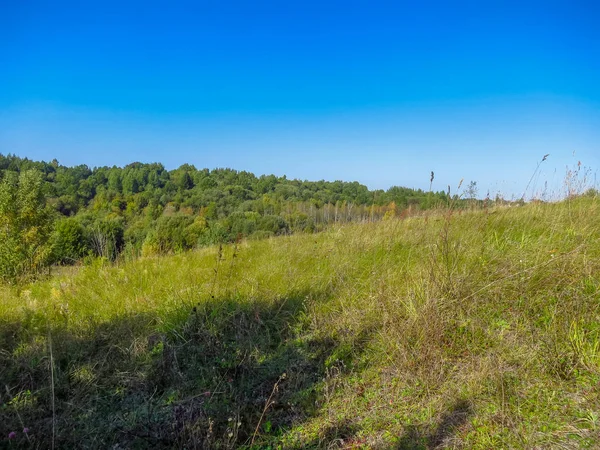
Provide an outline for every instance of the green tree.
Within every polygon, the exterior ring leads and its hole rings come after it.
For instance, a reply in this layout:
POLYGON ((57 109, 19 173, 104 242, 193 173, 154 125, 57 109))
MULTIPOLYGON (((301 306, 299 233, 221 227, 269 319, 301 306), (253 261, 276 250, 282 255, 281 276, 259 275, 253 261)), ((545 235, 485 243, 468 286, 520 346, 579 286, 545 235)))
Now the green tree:
POLYGON ((185 171, 182 175, 180 179, 179 178, 178 187, 182 190, 188 190, 193 188, 194 184, 189 172, 185 171))
POLYGON ((49 242, 53 224, 50 209, 46 207, 46 203, 43 191, 43 176, 39 171, 32 169, 20 173, 10 172, 5 172, 0 185, 0 277, 6 281, 15 281, 25 276, 38 272, 50 263, 51 249, 49 242))
POLYGON ((98 256, 112 261, 116 260, 124 245, 124 223, 123 218, 114 215, 101 220, 97 220, 92 227, 90 233, 90 242, 93 252, 98 256))
POLYGON ((129 171, 122 181, 122 190, 124 194, 136 194, 139 190, 139 183, 135 176, 135 172, 134 174, 133 171, 129 171))
POLYGON ((57 222, 52 237, 53 260, 57 263, 66 264, 72 264, 84 256, 88 250, 84 227, 74 218, 67 218, 57 222))
POLYGON ((116 168, 110 170, 108 177, 108 185, 109 189, 116 193, 122 193, 122 182, 120 170, 116 168))

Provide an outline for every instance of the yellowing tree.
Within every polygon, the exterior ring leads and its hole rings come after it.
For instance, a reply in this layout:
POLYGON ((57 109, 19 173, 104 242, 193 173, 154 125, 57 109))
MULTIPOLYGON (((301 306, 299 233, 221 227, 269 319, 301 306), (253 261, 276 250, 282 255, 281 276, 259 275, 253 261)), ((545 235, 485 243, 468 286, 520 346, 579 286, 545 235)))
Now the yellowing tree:
POLYGON ((49 241, 52 230, 52 215, 46 204, 43 192, 43 181, 42 174, 36 170, 29 170, 19 174, 11 171, 5 171, 0 182, 0 279, 7 281, 15 281, 29 274, 34 274, 49 264, 51 252, 49 241))
POLYGON ((389 220, 397 216, 397 209, 398 209, 396 204, 393 200, 387 207, 387 211, 385 213, 383 217, 383 220, 389 220))

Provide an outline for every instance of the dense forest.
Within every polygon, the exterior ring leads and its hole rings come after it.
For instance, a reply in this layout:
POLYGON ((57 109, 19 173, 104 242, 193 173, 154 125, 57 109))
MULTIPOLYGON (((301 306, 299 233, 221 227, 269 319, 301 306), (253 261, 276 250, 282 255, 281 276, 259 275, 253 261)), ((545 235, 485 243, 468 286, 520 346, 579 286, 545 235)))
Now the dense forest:
POLYGON ((70 264, 88 257, 103 257, 109 259, 176 252, 201 246, 235 241, 245 237, 254 239, 289 233, 321 231, 327 224, 354 221, 376 221, 448 203, 448 192, 430 192, 395 186, 386 190, 371 190, 357 182, 304 181, 271 175, 256 176, 250 172, 227 169, 199 169, 187 163, 170 172, 160 163, 145 164, 136 162, 123 167, 67 167, 54 160, 50 162, 34 161, 13 155, 0 155, 0 231, 3 235, 1 271, 4 278, 50 264, 70 264), (26 261, 18 269, 16 261, 26 261))

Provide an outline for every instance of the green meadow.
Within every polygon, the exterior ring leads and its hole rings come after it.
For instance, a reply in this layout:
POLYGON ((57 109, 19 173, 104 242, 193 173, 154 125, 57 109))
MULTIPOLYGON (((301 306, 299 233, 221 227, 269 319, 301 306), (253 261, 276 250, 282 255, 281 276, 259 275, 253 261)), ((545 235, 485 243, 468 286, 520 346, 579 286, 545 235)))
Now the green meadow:
POLYGON ((414 217, 359 224, 331 225, 324 232, 250 240, 165 256, 153 256, 112 263, 100 258, 75 267, 55 268, 50 275, 27 284, 0 286, 0 448, 69 448, 104 449, 168 448, 265 449, 346 448, 400 449, 419 448, 598 448, 600 442, 600 200, 595 192, 555 203, 532 202, 522 206, 426 211, 414 217))

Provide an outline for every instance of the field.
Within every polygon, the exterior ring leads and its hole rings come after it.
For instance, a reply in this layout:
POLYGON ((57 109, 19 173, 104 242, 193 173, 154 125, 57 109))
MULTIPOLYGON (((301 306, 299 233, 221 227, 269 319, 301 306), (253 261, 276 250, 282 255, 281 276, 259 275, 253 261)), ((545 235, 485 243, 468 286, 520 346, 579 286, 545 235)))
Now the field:
POLYGON ((0 288, 0 448, 286 448, 598 448, 600 438, 600 198, 586 195, 556 203, 531 203, 521 206, 458 211, 441 210, 403 219, 332 227, 320 234, 300 234, 112 264, 98 260, 89 265, 65 269, 29 285, 0 288))

